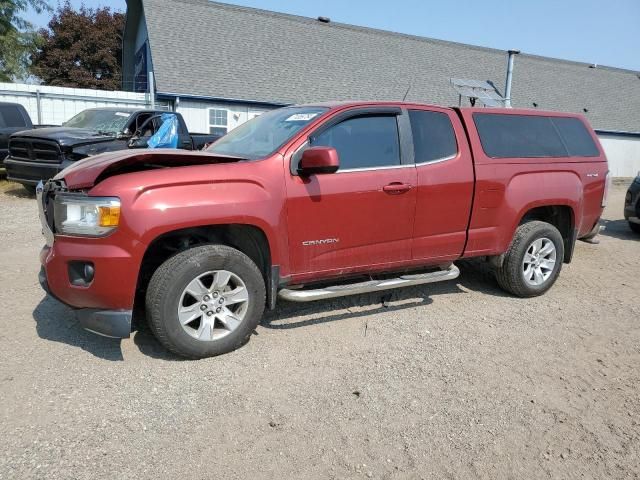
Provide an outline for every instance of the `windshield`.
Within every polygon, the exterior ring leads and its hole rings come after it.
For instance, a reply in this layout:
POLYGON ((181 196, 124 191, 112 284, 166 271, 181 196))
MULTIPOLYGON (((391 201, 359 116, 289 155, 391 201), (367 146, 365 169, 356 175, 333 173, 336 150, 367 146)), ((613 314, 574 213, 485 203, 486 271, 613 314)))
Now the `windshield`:
POLYGON ((105 134, 116 134, 123 131, 126 126, 131 115, 131 112, 124 111, 122 112, 115 110, 85 110, 72 118, 63 125, 67 127, 82 128, 91 130, 105 134))
POLYGON ((317 117, 329 109, 324 107, 287 107, 265 113, 239 126, 210 146, 207 151, 211 153, 230 155, 252 160, 263 158, 272 154, 295 135, 299 131, 317 117))

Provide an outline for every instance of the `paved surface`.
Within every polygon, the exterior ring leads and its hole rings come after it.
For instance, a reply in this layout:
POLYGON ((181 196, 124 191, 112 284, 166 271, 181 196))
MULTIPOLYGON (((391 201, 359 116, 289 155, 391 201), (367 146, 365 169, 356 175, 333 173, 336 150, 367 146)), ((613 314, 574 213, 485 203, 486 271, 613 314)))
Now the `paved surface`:
POLYGON ((0 479, 47 478, 101 479, 418 478, 639 478, 640 472, 640 237, 632 235, 621 219, 624 188, 616 187, 606 214, 606 227, 599 246, 578 243, 574 262, 563 270, 557 285, 544 297, 524 301, 503 294, 485 268, 464 264, 459 281, 397 291, 384 307, 379 297, 363 296, 309 305, 284 304, 266 319, 247 346, 229 355, 196 362, 182 361, 166 353, 145 329, 126 341, 109 340, 81 331, 69 309, 44 296, 36 281, 41 241, 33 199, 20 197, 21 188, 0 184, 0 289, 3 307, 0 317, 0 479))

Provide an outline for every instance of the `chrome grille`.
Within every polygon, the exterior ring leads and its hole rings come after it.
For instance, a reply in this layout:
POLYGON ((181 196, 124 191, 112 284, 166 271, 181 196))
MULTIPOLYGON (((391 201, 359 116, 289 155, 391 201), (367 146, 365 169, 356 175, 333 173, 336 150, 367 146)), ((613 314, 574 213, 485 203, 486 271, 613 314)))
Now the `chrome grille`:
POLYGON ((11 138, 9 142, 9 155, 13 158, 20 160, 48 163, 61 163, 62 159, 61 151, 59 146, 56 142, 47 140, 23 138, 20 137, 16 138, 11 138))

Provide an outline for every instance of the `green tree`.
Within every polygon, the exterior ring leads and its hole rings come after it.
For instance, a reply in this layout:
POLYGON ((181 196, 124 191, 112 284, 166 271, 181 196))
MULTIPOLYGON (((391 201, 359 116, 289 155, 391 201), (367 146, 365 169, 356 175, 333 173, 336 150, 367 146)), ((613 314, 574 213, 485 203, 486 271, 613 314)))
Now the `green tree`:
POLYGON ((28 77, 28 67, 31 54, 36 50, 38 43, 38 36, 31 23, 24 19, 22 15, 30 8, 38 13, 51 10, 46 0, 0 0, 0 80, 5 82, 28 77))
POLYGON ((121 87, 122 36, 124 30, 125 16, 120 12, 112 12, 108 7, 93 9, 83 6, 77 11, 67 2, 57 8, 47 28, 39 31, 42 42, 32 59, 31 72, 48 85, 81 88, 96 88, 106 90, 115 90, 121 87))

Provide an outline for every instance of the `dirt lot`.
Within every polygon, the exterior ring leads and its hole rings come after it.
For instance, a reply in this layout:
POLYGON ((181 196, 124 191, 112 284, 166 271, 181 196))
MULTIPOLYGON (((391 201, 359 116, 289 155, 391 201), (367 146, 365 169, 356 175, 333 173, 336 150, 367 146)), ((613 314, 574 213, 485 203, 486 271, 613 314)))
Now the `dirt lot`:
POLYGON ((0 183, 0 287, 3 309, 0 313, 0 478, 149 479, 168 478, 211 479, 308 478, 639 478, 640 466, 640 237, 632 235, 621 218, 625 187, 616 187, 606 214, 606 228, 598 246, 579 243, 573 264, 565 266, 557 284, 545 297, 523 300, 503 294, 485 268, 463 264, 459 281, 397 291, 384 306, 378 297, 356 297, 307 305, 283 304, 267 318, 247 346, 229 355, 202 361, 182 361, 166 353, 145 329, 126 341, 110 340, 81 331, 70 310, 45 296, 37 283, 38 253, 42 243, 33 199, 23 196, 19 187, 0 183))

